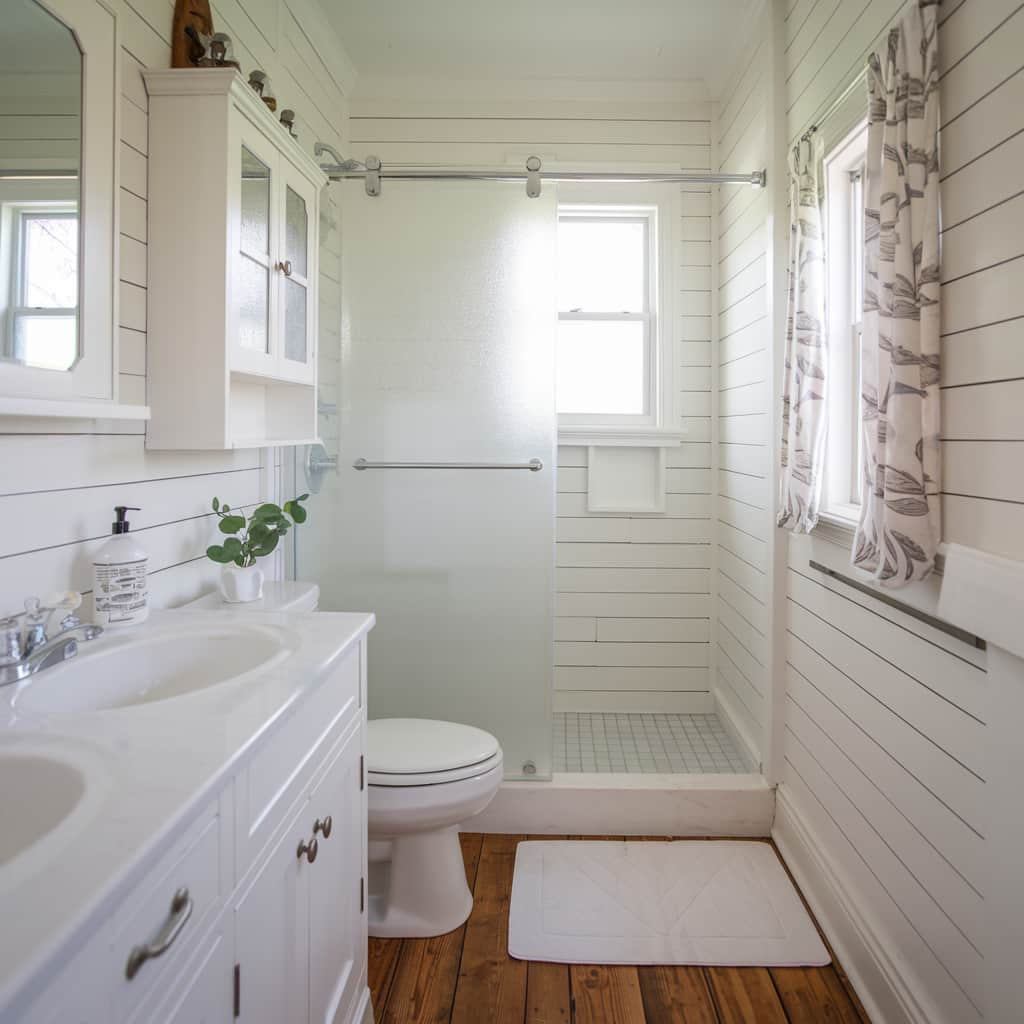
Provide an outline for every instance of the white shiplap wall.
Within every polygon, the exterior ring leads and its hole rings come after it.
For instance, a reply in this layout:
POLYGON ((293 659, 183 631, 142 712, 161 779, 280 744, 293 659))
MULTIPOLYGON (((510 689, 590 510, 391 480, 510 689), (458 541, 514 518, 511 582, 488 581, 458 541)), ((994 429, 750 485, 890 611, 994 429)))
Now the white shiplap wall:
MULTIPOLYGON (((593 515, 586 511, 587 449, 575 446, 559 448, 555 684, 555 710, 710 711, 709 682, 711 492, 710 367, 710 278, 711 198, 709 190, 689 187, 683 193, 679 238, 682 265, 674 336, 678 349, 682 417, 687 442, 669 451, 667 514, 654 516, 593 515)), ((408 90, 402 98, 353 100, 350 151, 360 158, 372 152, 386 162, 465 166, 519 165, 534 152, 548 165, 639 170, 680 168, 710 170, 710 105, 703 102, 555 99, 488 100, 467 89, 458 98, 429 101, 408 90)))
MULTIPOLYGON (((0 557, 0 610, 18 608, 24 596, 66 589, 91 590, 91 555, 108 534, 114 503, 142 506, 130 517, 139 541, 150 554, 152 604, 166 607, 194 597, 214 584, 216 568, 202 556, 215 531, 208 505, 213 494, 236 507, 252 506, 266 495, 270 474, 261 473, 259 452, 146 452, 142 424, 58 420, 20 421, 0 421, 0 520, 4 525, 0 557)), ((170 66, 171 0, 126 0, 118 8, 121 35, 120 388, 123 402, 145 401, 147 165, 147 100, 141 68, 170 66)), ((242 4, 234 0, 216 0, 212 7, 216 27, 232 35, 236 56, 246 70, 259 66, 269 72, 281 105, 297 109, 302 145, 309 150, 315 137, 340 146, 348 115, 340 77, 346 59, 308 0, 267 0, 242 4)), ((337 346, 338 330, 330 325, 340 317, 336 235, 323 244, 321 375, 333 380, 331 341, 337 346)))
MULTIPOLYGON (((983 875, 986 812, 983 758, 986 748, 987 679, 985 653, 810 570, 810 558, 845 566, 847 555, 823 540, 791 537, 788 578, 783 764, 775 836, 819 913, 876 1020, 960 1024, 982 1019, 981 928, 986 881, 983 875)), ((1019 409, 1024 392, 1024 360, 1017 335, 1022 324, 1019 141, 1022 130, 1024 7, 1018 0, 955 0, 944 5, 939 38, 942 67, 943 252, 944 532, 946 540, 1022 558, 1024 507, 1018 481, 1024 425, 1019 409)), ((794 140, 860 70, 865 57, 902 6, 901 0, 835 4, 830 0, 786 2, 786 88, 789 138, 794 140)))
MULTIPOLYGON (((722 186, 718 191, 716 282, 717 300, 716 389, 717 470, 715 505, 716 535, 714 697, 720 715, 754 765, 762 761, 762 739, 766 716, 768 662, 767 637, 769 496, 767 474, 768 461, 771 327, 768 315, 768 213, 771 193, 746 186, 722 186)), ((766 130, 769 98, 768 39, 758 32, 721 99, 716 124, 716 168, 763 168, 769 163, 766 130)))

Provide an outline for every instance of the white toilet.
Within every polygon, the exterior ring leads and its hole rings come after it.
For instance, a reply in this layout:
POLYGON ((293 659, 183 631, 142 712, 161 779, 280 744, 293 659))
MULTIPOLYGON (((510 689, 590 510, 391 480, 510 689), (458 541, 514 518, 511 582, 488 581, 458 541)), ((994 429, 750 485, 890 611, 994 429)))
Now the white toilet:
POLYGON ((496 737, 472 726, 424 719, 379 719, 369 721, 367 770, 369 835, 369 935, 379 937, 428 937, 446 933, 464 923, 474 904, 466 880, 457 826, 480 812, 493 800, 502 778, 502 752, 496 737))

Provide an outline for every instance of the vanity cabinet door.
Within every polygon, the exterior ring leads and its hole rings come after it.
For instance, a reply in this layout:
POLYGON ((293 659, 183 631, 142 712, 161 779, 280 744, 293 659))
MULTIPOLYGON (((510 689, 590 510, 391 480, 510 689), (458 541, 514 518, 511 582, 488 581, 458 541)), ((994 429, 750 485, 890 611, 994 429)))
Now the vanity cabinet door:
POLYGON ((281 199, 280 258, 276 264, 278 272, 279 300, 278 322, 279 326, 278 375, 283 379, 312 384, 315 380, 315 361, 317 310, 313 302, 318 290, 313 286, 317 276, 316 223, 318 205, 316 191, 307 178, 292 169, 286 160, 282 160, 280 176, 283 193, 281 199))
POLYGON ((264 861, 259 871, 237 898, 234 906, 235 952, 239 973, 239 1020, 244 1024, 304 1024, 308 1016, 309 879, 319 865, 297 855, 299 844, 311 836, 308 802, 304 803, 264 861))
POLYGON ((355 1004, 366 985, 366 929, 364 881, 365 831, 363 809, 365 790, 361 789, 361 724, 344 740, 311 795, 308 814, 311 828, 319 821, 319 856, 310 873, 310 941, 309 956, 310 1024, 340 1024, 351 1019, 355 1004), (330 817, 330 835, 324 838, 323 826, 330 817))

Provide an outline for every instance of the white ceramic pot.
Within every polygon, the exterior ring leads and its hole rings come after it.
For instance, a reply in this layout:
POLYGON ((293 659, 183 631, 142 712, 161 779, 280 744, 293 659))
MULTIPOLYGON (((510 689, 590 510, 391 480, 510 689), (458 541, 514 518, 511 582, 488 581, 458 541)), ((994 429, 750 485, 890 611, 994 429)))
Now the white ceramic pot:
POLYGON ((244 603, 259 600, 263 595, 264 574, 258 566, 240 568, 232 564, 226 564, 221 566, 220 581, 220 591, 225 601, 231 603, 244 603))

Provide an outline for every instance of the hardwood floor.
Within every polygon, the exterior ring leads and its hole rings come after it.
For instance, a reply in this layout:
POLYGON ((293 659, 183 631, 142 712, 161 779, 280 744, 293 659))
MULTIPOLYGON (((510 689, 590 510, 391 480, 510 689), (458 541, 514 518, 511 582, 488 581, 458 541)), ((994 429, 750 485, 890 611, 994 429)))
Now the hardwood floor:
MULTIPOLYGON (((572 966, 514 960, 507 953, 508 912, 516 847, 522 839, 555 839, 568 837, 464 834, 460 837, 468 882, 474 893, 474 910, 465 925, 447 935, 429 939, 369 939, 369 980, 377 1024, 405 1022, 452 1024, 871 1024, 837 964, 822 968, 775 968, 572 966)), ((621 836, 588 837, 621 840, 621 836)))

